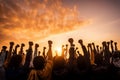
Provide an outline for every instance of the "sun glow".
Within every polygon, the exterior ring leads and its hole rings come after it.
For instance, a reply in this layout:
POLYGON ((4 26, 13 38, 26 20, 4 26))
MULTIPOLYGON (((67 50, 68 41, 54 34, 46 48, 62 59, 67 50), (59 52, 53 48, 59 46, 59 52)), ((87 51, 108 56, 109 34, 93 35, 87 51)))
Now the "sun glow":
POLYGON ((61 56, 62 52, 62 49, 59 47, 58 46, 55 50, 55 54, 58 56, 61 56))

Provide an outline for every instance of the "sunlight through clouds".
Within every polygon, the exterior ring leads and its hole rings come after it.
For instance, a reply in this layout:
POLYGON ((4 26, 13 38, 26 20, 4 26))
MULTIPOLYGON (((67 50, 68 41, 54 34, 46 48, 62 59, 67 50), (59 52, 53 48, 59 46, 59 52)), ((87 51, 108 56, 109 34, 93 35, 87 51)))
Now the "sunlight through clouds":
POLYGON ((49 36, 52 35, 75 30, 82 25, 83 25, 87 23, 87 19, 86 21, 81 19, 80 18, 79 12, 76 5, 75 5, 71 8, 63 6, 63 1, 61 0, 1 0, 0 3, 0 23, 0 31, 1 29, 0 36, 1 34, 0 45, 2 42, 3 41, 11 40, 11 38, 15 41, 19 41, 33 40, 35 41, 49 36), (7 36, 7 40, 6 39, 7 36))

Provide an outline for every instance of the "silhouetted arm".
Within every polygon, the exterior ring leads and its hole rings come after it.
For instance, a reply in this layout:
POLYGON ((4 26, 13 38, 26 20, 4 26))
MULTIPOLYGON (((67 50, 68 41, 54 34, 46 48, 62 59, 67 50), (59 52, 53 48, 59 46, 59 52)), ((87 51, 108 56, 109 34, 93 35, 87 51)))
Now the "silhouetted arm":
POLYGON ((114 53, 113 42, 111 39, 110 44, 111 42, 111 47, 112 53, 114 53))
POLYGON ((64 57, 65 56, 64 53, 65 52, 64 45, 62 45, 62 52, 61 56, 64 57))
POLYGON ((46 59, 45 51, 46 47, 43 47, 43 53, 42 53, 44 58, 46 59))
POLYGON ((106 65, 109 65, 110 64, 110 60, 111 54, 108 48, 107 42, 105 41, 103 42, 103 46, 104 52, 103 50, 104 56, 104 61, 106 65))
POLYGON ((114 42, 115 47, 115 51, 118 51, 117 42, 114 42))
POLYGON ((91 44, 89 43, 87 47, 88 49, 88 53, 90 54, 91 53, 89 45, 91 44))
POLYGON ((2 49, 0 53, 0 67, 3 67, 6 57, 7 53, 6 49, 7 47, 6 46, 2 46, 2 49))
POLYGON ((38 56, 40 56, 41 52, 39 50, 38 52, 38 56))
POLYGON ((19 55, 23 55, 23 49, 25 46, 24 42, 23 44, 22 42, 21 47, 19 53, 19 55))
POLYGON ((96 45, 97 51, 97 53, 100 53, 99 46, 100 45, 96 45))
POLYGON ((90 65, 90 55, 87 50, 85 46, 84 44, 83 46, 83 41, 81 39, 77 42, 80 43, 81 47, 83 51, 86 63, 89 69, 90 65))
POLYGON ((68 41, 70 44, 69 54, 69 58, 70 62, 74 60, 75 58, 75 45, 72 43, 74 42, 73 38, 69 38, 68 41))
POLYGON ((75 51, 74 49, 75 55, 75 57, 77 57, 77 53, 76 53, 78 49, 78 47, 76 47, 75 51))
POLYGON ((90 50, 90 55, 91 53, 90 58, 91 65, 92 64, 96 63, 94 62, 95 60, 94 52, 92 48, 92 44, 90 43, 89 42, 88 46, 90 50))
POLYGON ((32 59, 32 57, 33 49, 32 51, 33 42, 29 42, 29 47, 26 54, 25 64, 24 65, 25 67, 29 67, 31 59, 32 59))
POLYGON ((50 39, 48 42, 49 48, 47 53, 48 55, 48 60, 52 60, 53 56, 52 58, 52 41, 50 39))
POLYGON ((65 55, 65 59, 67 59, 68 48, 68 44, 66 44, 65 55))
POLYGON ((17 55, 17 48, 20 47, 18 44, 15 46, 15 49, 13 53, 13 55, 17 55))
POLYGON ((7 67, 9 62, 11 58, 12 51, 14 44, 14 42, 10 42, 10 46, 9 51, 7 55, 7 57, 5 61, 4 66, 7 67))
POLYGON ((37 55, 39 44, 36 43, 35 45, 34 56, 35 58, 37 55))
POLYGON ((97 55, 97 51, 94 43, 92 43, 93 47, 94 55, 96 56, 97 55))
POLYGON ((84 41, 80 40, 77 42, 80 43, 82 49, 85 57, 88 58, 90 57, 90 53, 89 55, 88 52, 85 46, 84 44, 83 46, 83 42, 84 41))

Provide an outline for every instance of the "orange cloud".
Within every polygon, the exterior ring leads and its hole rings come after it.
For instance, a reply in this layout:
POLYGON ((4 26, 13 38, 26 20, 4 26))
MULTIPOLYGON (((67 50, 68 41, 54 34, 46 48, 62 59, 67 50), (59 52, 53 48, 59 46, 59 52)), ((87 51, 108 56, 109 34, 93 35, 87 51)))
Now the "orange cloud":
POLYGON ((50 35, 57 34, 65 32, 70 32, 68 31, 79 29, 77 28, 86 23, 87 22, 81 19, 80 20, 79 12, 76 5, 72 8, 66 7, 63 4, 64 1, 62 0, 1 0, 0 3, 0 39, 0 44, 1 44, 6 41, 11 40, 18 41, 23 40, 21 41, 32 40, 36 40, 46 37, 50 35))

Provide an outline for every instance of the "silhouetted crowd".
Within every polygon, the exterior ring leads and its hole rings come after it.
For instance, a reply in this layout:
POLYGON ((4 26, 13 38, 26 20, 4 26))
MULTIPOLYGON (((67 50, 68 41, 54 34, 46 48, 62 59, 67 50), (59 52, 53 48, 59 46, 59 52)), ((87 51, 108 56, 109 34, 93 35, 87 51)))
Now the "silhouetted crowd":
POLYGON ((66 44, 61 46, 62 48, 61 56, 58 56, 57 51, 56 54, 53 58, 52 43, 53 43, 50 39, 48 42, 48 50, 46 53, 46 47, 43 47, 43 49, 42 53, 38 50, 39 44, 35 44, 31 41, 28 42, 29 46, 27 50, 25 52, 24 50, 25 44, 23 43, 20 44, 22 45, 17 44, 16 46, 14 43, 15 42, 10 42, 9 50, 7 50, 7 46, 2 46, 2 50, 0 52, 0 80, 106 80, 110 79, 113 80, 120 80, 120 52, 117 47, 117 42, 115 42, 111 40, 107 42, 108 41, 104 41, 103 40, 102 45, 103 46, 95 45, 95 43, 89 43, 86 47, 84 44, 82 39, 78 40, 79 45, 80 43, 80 47, 75 46, 73 38, 69 38, 68 41, 70 44, 71 45, 66 44), (78 48, 82 48, 82 52, 79 51, 78 48), (17 51, 17 50, 20 46, 20 51, 17 51), (33 49, 33 45, 34 47, 34 52, 33 49), (68 59, 67 56, 67 55, 69 55, 68 59))

